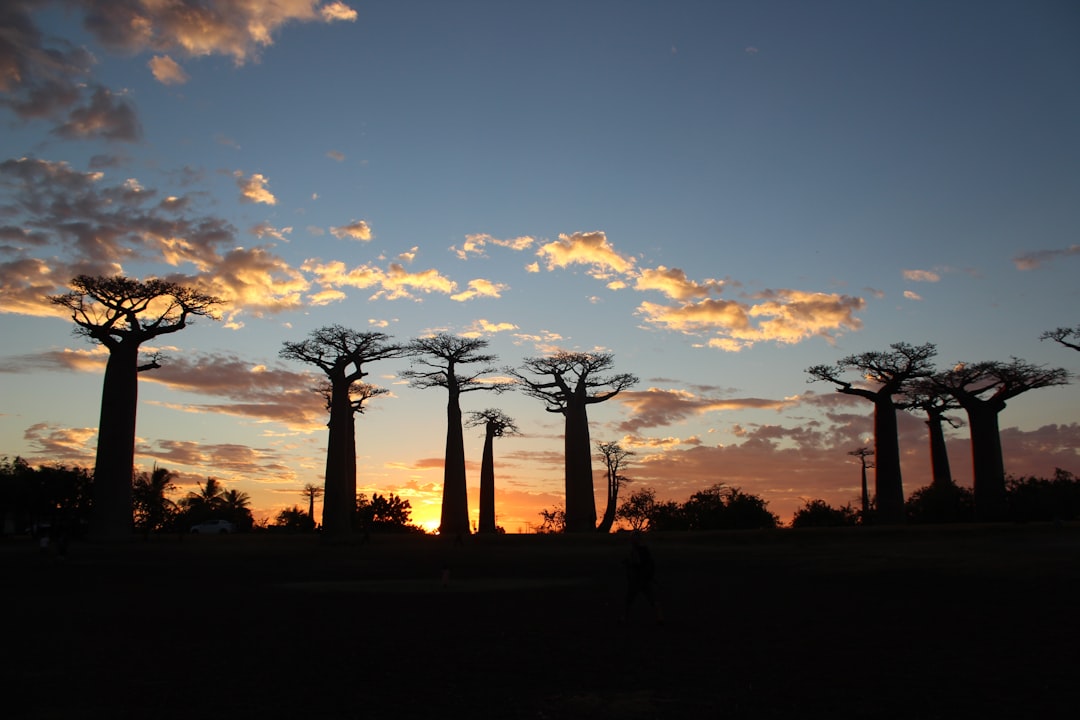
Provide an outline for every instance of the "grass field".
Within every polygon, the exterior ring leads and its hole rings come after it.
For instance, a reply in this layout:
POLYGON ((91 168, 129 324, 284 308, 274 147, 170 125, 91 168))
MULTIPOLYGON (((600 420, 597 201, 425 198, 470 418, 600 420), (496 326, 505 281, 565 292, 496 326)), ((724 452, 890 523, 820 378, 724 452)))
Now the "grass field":
POLYGON ((3 717, 24 718, 554 718, 1074 718, 1080 712, 1080 526, 999 526, 885 528, 660 535, 650 537, 665 621, 658 625, 643 600, 623 619, 625 536, 511 536, 466 538, 460 545, 435 537, 377 536, 363 545, 325 545, 313 536, 160 537, 119 545, 72 544, 64 558, 25 539, 0 540, 4 582, 3 717))

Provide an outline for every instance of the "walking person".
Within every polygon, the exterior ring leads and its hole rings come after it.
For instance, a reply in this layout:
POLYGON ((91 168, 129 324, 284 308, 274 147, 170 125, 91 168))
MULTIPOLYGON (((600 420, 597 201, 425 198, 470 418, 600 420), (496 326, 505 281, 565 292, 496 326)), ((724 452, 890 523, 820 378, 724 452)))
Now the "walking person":
POLYGON ((661 608, 655 597, 655 563, 650 549, 646 544, 642 534, 639 530, 635 530, 631 533, 630 554, 625 562, 627 578, 627 584, 623 619, 628 619, 631 607, 639 594, 644 596, 654 612, 657 624, 663 624, 663 616, 661 608))

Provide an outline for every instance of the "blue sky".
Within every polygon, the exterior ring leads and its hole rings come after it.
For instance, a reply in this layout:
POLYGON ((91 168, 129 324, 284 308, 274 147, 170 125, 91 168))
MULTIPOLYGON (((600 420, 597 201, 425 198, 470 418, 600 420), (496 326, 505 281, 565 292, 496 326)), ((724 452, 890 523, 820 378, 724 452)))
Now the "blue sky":
MULTIPOLYGON (((634 390, 591 410, 593 440, 616 440, 635 452, 626 475, 674 500, 721 481, 760 494, 785 521, 809 497, 841 504, 857 498, 858 469, 847 452, 870 442, 870 406, 807 381, 806 367, 899 342, 936 343, 942 368, 959 361, 1022 359, 1077 370, 1076 352, 1037 339, 1044 330, 1077 326, 1080 201, 1079 12, 1071 2, 903 3, 827 2, 462 2, 203 2, 197 24, 183 1, 5 3, 0 54, 0 332, 0 454, 92 465, 103 360, 43 298, 78 273, 171 276, 225 298, 221 322, 205 321, 168 338, 166 368, 141 375, 137 462, 175 469, 184 488, 211 475, 250 494, 264 516, 299 502, 302 485, 321 481, 326 420, 307 368, 277 359, 281 344, 329 323, 385 332, 402 341, 433 331, 476 334, 508 365, 558 349, 614 352, 617 370, 640 376, 634 390)), ((373 364, 371 379, 392 392, 372 402, 357 424, 360 490, 407 497, 421 522, 438 521, 445 396, 402 384, 403 360, 373 364)), ((524 432, 496 446, 498 524, 518 532, 562 500, 561 422, 528 397, 469 395, 465 410, 502 407, 524 432)), ((1021 395, 1002 415, 1006 468, 1014 474, 1080 472, 1080 391, 1073 386, 1021 395)), ((900 431, 907 493, 929 482, 922 418, 904 416, 900 431)), ((949 436, 954 475, 971 482, 966 427, 949 436)), ((468 432, 470 511, 476 517, 481 436, 468 432)))

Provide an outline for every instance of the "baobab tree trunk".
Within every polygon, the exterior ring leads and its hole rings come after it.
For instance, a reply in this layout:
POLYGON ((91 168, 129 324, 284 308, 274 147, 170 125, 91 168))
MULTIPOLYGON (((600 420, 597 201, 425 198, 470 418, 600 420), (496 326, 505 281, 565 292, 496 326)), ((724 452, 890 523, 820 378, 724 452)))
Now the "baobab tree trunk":
POLYGON ((480 479, 480 503, 478 532, 484 534, 492 534, 497 532, 495 515, 493 446, 495 434, 495 426, 488 422, 487 426, 483 451, 480 479))
POLYGON ((451 388, 447 409, 447 429, 445 453, 443 496, 440 526, 440 534, 455 536, 469 533, 467 485, 463 434, 459 395, 451 388))
POLYGON ((565 456, 566 532, 590 532, 596 529, 596 513, 591 461, 592 461, 590 436, 585 403, 573 403, 567 405, 564 411, 565 421, 565 456))
POLYGON ((999 410, 991 406, 977 406, 967 408, 973 457, 974 495, 976 516, 981 521, 995 521, 1003 519, 1006 513, 1005 475, 998 420, 999 410))
POLYGON ((612 487, 609 483, 605 511, 596 530, 601 533, 609 533, 613 525, 615 517, 617 497, 612 487))
POLYGON ((111 345, 104 377, 94 475, 93 500, 90 528, 91 536, 101 539, 121 539, 131 535, 133 524, 132 491, 138 388, 138 343, 121 343, 111 345))
POLYGON ((904 523, 904 500, 902 484, 896 411, 891 396, 885 395, 875 400, 874 424, 875 442, 875 483, 877 522, 886 523, 904 523))
POLYGON ((933 414, 926 421, 929 431, 930 451, 932 471, 932 486, 936 488, 953 487, 953 483, 942 423, 944 418, 940 415, 933 414))
POLYGON ((331 399, 322 524, 324 535, 330 538, 346 538, 352 532, 352 518, 355 511, 356 488, 355 421, 347 383, 333 383, 331 391, 331 399))

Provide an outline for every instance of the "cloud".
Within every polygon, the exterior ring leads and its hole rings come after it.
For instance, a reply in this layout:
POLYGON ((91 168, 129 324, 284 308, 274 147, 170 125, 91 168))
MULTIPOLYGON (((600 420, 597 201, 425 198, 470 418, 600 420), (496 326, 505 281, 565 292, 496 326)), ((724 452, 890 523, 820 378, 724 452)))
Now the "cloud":
POLYGON ((345 159, 345 155, 340 152, 335 150, 331 150, 326 153, 327 157, 334 160, 338 162, 343 162, 345 159))
POLYGON ((485 319, 477 319, 461 334, 465 337, 469 337, 473 338, 502 332, 506 332, 518 329, 517 325, 507 322, 491 322, 485 319))
POLYGON ((141 128, 133 106, 123 98, 112 93, 106 88, 98 86, 94 91, 88 104, 73 108, 69 113, 66 121, 54 129, 52 133, 68 139, 76 139, 98 137, 111 140, 136 141, 141 137, 141 128))
POLYGON ((632 270, 636 261, 633 257, 623 257, 610 245, 604 232, 603 231, 576 233, 570 235, 560 234, 558 240, 545 244, 538 249, 536 255, 544 259, 548 270, 569 267, 573 265, 585 265, 590 267, 589 275, 599 279, 605 279, 610 272, 625 274, 632 270))
POLYGON ((85 467, 92 465, 93 455, 91 439, 97 434, 97 428, 65 428, 46 423, 36 423, 25 430, 23 436, 35 453, 47 458, 51 462, 70 463, 85 467))
POLYGON ((637 311, 648 323, 689 335, 714 334, 708 341, 709 346, 728 351, 737 351, 763 341, 793 344, 811 337, 822 337, 831 340, 842 331, 861 329, 861 321, 854 314, 866 305, 863 299, 852 296, 783 289, 760 293, 749 302, 710 298, 673 306, 647 302, 640 303, 637 311))
POLYGON ((644 429, 675 424, 690 416, 727 410, 760 409, 782 410, 798 403, 798 398, 786 398, 781 400, 758 398, 720 398, 698 395, 685 390, 667 390, 654 387, 644 391, 624 391, 617 396, 618 400, 632 411, 632 417, 616 426, 621 432, 637 433, 644 429))
POLYGON ((237 185, 241 192, 241 201, 255 203, 274 205, 278 202, 275 197, 267 188, 268 178, 261 174, 256 173, 245 179, 241 171, 235 171, 234 175, 237 179, 237 185))
POLYGON ((161 55, 159 56, 154 56, 147 64, 156 80, 161 83, 167 85, 181 85, 187 83, 190 78, 180 65, 167 55, 161 55))
POLYGON ((348 270, 342 261, 321 262, 317 260, 307 260, 302 266, 303 270, 314 274, 318 283, 325 289, 334 289, 344 287, 353 287, 362 289, 377 288, 369 299, 419 299, 416 293, 427 294, 431 292, 449 295, 456 291, 457 284, 444 276, 434 268, 413 273, 407 271, 400 263, 391 263, 386 270, 371 264, 365 264, 348 270))
POLYGON ((108 49, 123 53, 135 53, 147 50, 179 52, 191 57, 218 55, 230 56, 239 65, 258 57, 261 48, 273 45, 273 35, 290 22, 318 22, 355 21, 357 13, 342 2, 332 2, 324 5, 316 0, 285 0, 281 2, 231 2, 193 3, 180 0, 130 0, 126 2, 111 0, 85 0, 84 26, 108 49))
POLYGON ((468 290, 452 295, 451 299, 457 301, 462 302, 481 297, 499 298, 504 290, 510 286, 484 279, 473 279, 468 282, 468 290))
POLYGON ((253 226, 250 231, 252 235, 260 238, 265 237, 271 237, 282 242, 288 242, 287 235, 292 233, 293 227, 275 228, 267 222, 260 222, 253 226))
POLYGON ((915 282, 939 282, 941 278, 937 272, 926 270, 913 269, 903 271, 903 275, 904 279, 915 282))
POLYGON ((907 299, 916 301, 920 301, 923 299, 921 295, 909 290, 905 290, 903 296, 907 299))
POLYGON ((331 227, 330 231, 333 236, 340 239, 349 238, 362 241, 369 241, 374 237, 370 227, 366 221, 359 220, 340 227, 331 227))
POLYGON ((460 259, 465 260, 471 255, 486 256, 485 249, 488 244, 517 251, 522 251, 529 248, 535 242, 534 238, 527 236, 521 236, 510 239, 499 239, 486 234, 472 234, 466 236, 465 241, 460 248, 453 246, 449 249, 460 259))
POLYGON ((675 268, 668 268, 662 265, 654 269, 643 269, 635 280, 634 289, 643 291, 650 290, 659 291, 672 299, 681 300, 688 300, 706 297, 712 292, 720 292, 724 285, 723 281, 709 279, 701 283, 691 282, 683 270, 675 268))
POLYGON ((1080 255, 1080 244, 1074 244, 1067 248, 1050 250, 1042 250, 1030 252, 1016 257, 1012 260, 1015 266, 1018 270, 1024 271, 1033 270, 1046 263, 1054 262, 1061 258, 1080 255))

